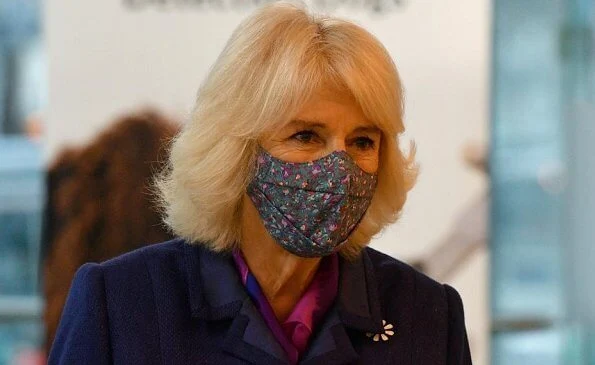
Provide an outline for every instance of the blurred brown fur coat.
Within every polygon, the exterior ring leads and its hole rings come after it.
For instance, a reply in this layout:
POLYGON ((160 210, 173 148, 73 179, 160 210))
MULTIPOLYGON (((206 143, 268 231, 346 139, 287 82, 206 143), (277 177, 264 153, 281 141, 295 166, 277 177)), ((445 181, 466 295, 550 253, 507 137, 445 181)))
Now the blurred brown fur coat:
POLYGON ((166 147, 179 128, 155 112, 145 111, 138 114, 123 117, 84 148, 63 151, 49 169, 47 177, 47 201, 44 216, 42 247, 42 273, 45 301, 44 322, 46 329, 46 351, 51 347, 73 276, 80 265, 90 261, 102 261, 147 244, 163 241, 172 238, 161 222, 150 191, 150 186, 152 175, 162 167, 160 161, 166 160, 166 147))

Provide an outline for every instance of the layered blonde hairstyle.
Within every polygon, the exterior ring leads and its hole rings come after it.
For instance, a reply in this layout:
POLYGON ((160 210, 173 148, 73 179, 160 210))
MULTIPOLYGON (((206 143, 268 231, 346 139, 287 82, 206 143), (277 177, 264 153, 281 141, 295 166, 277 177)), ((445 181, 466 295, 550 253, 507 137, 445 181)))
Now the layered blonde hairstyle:
POLYGON ((217 251, 233 249, 241 239, 241 217, 243 196, 253 175, 259 138, 289 122, 318 89, 331 86, 350 92, 367 118, 382 130, 377 189, 368 211, 341 251, 345 258, 354 258, 376 233, 388 224, 396 221, 405 202, 407 193, 414 184, 417 172, 412 148, 406 157, 399 148, 398 135, 403 132, 403 97, 401 83, 395 66, 387 51, 373 35, 353 23, 335 18, 311 15, 302 4, 274 3, 265 6, 243 22, 234 32, 200 89, 189 121, 173 142, 167 167, 156 180, 166 223, 174 232, 191 243, 204 244, 217 251))

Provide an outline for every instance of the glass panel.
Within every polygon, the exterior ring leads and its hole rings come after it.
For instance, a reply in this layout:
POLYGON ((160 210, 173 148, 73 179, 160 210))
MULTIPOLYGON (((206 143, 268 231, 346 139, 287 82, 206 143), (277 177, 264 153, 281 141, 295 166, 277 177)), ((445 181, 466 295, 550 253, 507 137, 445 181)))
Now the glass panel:
POLYGON ((0 0, 0 256, 2 260, 0 267, 0 364, 19 364, 44 363, 39 361, 42 356, 39 351, 43 333, 40 315, 42 306, 39 294, 38 275, 42 205, 43 201, 43 172, 40 139, 43 127, 40 116, 46 102, 45 58, 40 33, 40 5, 38 0, 0 0))
POLYGON ((41 343, 41 335, 43 332, 40 321, 36 320, 28 320, 9 323, 0 324, 0 351, 0 364, 39 364, 43 363, 40 358, 41 356, 38 352, 35 344, 41 343))
POLYGON ((521 331, 494 335, 492 351, 493 355, 492 365, 509 365, 513 364, 532 365, 559 365, 557 364, 572 365, 570 364, 561 362, 561 355, 564 344, 564 336, 561 331, 553 330, 539 330, 535 331, 521 331))
POLYGON ((39 246, 41 223, 41 208, 43 188, 42 179, 41 152, 39 144, 17 136, 8 138, 0 138, 0 155, 4 157, 0 161, 0 257, 4 258, 0 269, 0 297, 10 295, 33 295, 37 293, 39 246))
POLYGON ((592 289, 592 282, 595 277, 595 224, 595 143, 595 42, 593 32, 595 21, 595 3, 591 0, 518 1, 512 0, 497 0, 495 4, 493 119, 491 163, 493 202, 492 221, 492 309, 494 321, 493 364, 587 365, 595 363, 595 293, 592 289))
POLYGON ((566 128, 566 150, 569 163, 564 225, 565 241, 564 257, 566 261, 568 320, 576 330, 569 344, 569 349, 574 349, 574 359, 579 364, 595 364, 595 291, 593 291, 593 280, 595 276, 595 224, 595 193, 593 189, 595 182, 595 41, 593 33, 595 26, 595 3, 591 0, 568 0, 565 12, 566 19, 561 33, 562 45, 562 58, 564 62, 563 77, 563 99, 565 108, 562 115, 562 119, 566 128))
POLYGON ((515 0, 500 0, 495 3, 495 27, 492 149, 490 159, 492 182, 492 312, 498 327, 516 326, 515 322, 550 323, 563 316, 563 304, 561 292, 560 231, 560 217, 561 203, 559 182, 563 159, 559 120, 560 110, 560 65, 557 36, 559 30, 561 1, 528 0, 521 3, 515 0))

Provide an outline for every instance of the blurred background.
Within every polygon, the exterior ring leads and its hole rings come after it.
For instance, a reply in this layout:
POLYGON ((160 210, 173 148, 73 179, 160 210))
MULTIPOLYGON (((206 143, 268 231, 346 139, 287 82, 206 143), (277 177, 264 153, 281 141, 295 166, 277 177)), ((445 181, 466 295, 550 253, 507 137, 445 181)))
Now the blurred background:
MULTIPOLYGON (((595 0, 308 0, 313 9, 353 20, 377 35, 397 63, 406 91, 406 133, 402 141, 416 140, 421 173, 400 220, 373 241, 372 246, 412 264, 438 280, 454 285, 463 297, 474 364, 485 365, 595 365, 595 149, 595 0)), ((82 1, 0 0, 0 364, 43 364, 74 272, 85 261, 100 261, 145 244, 167 239, 146 193, 150 175, 160 167, 166 142, 185 120, 199 86, 233 29, 263 0, 122 0, 82 1)))

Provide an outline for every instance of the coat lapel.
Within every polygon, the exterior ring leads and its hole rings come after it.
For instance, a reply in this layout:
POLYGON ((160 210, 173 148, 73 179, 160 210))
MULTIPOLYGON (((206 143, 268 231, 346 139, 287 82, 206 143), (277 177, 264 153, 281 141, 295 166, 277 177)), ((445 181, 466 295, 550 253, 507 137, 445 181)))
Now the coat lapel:
POLYGON ((345 364, 352 363, 357 360, 359 356, 353 347, 352 343, 340 318, 336 308, 332 308, 311 342, 306 353, 302 357, 300 364, 308 365, 321 364, 329 365, 334 364, 345 364))
POLYGON ((317 331, 307 351, 302 358, 302 364, 323 364, 328 365, 353 363, 360 357, 354 348, 351 340, 346 329, 355 330, 354 334, 360 332, 363 338, 367 332, 378 333, 382 331, 382 323, 380 303, 378 296, 377 285, 367 253, 364 249, 356 261, 350 262, 341 259, 339 286, 336 304, 327 315, 325 320, 317 331))
POLYGON ((342 322, 346 326, 360 331, 378 333, 383 330, 382 323, 382 313, 378 291, 378 287, 372 264, 366 250, 363 250, 360 256, 353 263, 342 259, 341 266, 341 272, 339 285, 338 302, 338 309, 342 322))
POLYGON ((188 293, 192 317, 208 321, 232 320, 231 324, 227 330, 223 343, 224 351, 236 357, 255 364, 289 364, 288 360, 283 349, 274 337, 255 306, 247 294, 234 266, 230 255, 210 252, 202 248, 186 245, 186 258, 188 293))
POLYGON ((250 299, 246 298, 245 303, 242 307, 238 315, 234 319, 226 336, 223 345, 225 351, 235 356, 256 364, 289 364, 289 361, 283 349, 271 332, 258 311, 250 299))

